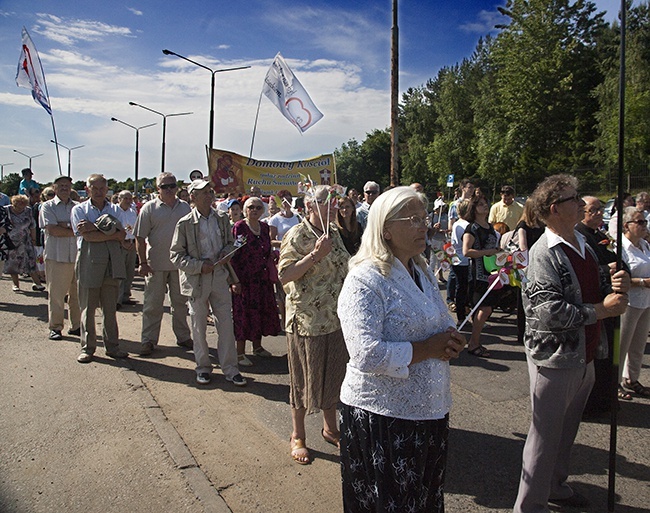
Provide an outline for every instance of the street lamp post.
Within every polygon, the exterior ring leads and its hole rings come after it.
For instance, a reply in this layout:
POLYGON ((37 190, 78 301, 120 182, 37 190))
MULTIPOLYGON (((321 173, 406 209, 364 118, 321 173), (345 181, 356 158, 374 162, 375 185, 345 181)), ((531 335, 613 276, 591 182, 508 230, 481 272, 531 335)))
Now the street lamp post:
POLYGON ((129 102, 129 105, 139 107, 159 115, 163 117, 162 130, 162 151, 161 168, 161 172, 165 172, 165 156, 166 126, 166 122, 168 117, 188 115, 193 114, 193 112, 186 112, 170 114, 164 114, 155 110, 134 102, 129 102))
POLYGON ((71 154, 72 150, 78 149, 83 147, 86 145, 81 145, 69 148, 66 146, 54 140, 51 140, 51 142, 67 150, 68 150, 68 172, 67 176, 71 179, 71 154))
POLYGON ((18 150, 14 149, 13 151, 27 158, 29 163, 28 166, 31 170, 32 164, 32 159, 42 156, 44 155, 42 154, 40 154, 31 156, 24 153, 18 150))
POLYGON ((134 194, 137 198, 138 190, 138 183, 139 161, 139 130, 156 125, 156 123, 149 124, 142 126, 136 127, 112 116, 111 121, 118 122, 122 124, 135 130, 135 173, 134 190, 134 194))
POLYGON ((232 71, 250 68, 252 66, 245 66, 223 69, 214 70, 202 64, 167 49, 161 51, 166 55, 173 55, 211 72, 211 100, 209 134, 209 148, 213 148, 214 122, 214 108, 215 86, 215 73, 232 71))
POLYGON ((13 163, 3 163, 5 164, 0 164, 0 182, 4 180, 4 167, 7 166, 13 165, 13 163))

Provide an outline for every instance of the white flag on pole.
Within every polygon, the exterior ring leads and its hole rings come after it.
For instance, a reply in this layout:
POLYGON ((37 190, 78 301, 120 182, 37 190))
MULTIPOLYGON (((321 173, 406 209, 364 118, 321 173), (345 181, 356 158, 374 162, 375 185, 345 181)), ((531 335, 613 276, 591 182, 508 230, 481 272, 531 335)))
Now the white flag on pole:
POLYGON ((321 119, 323 115, 314 104, 309 95, 290 69, 279 52, 266 75, 263 88, 263 92, 288 120, 298 128, 303 133, 321 119))
POLYGON ((16 80, 16 84, 20 87, 31 89, 34 100, 39 104, 52 116, 52 112, 47 91, 44 74, 38 53, 25 27, 22 28, 22 48, 18 65, 16 80))

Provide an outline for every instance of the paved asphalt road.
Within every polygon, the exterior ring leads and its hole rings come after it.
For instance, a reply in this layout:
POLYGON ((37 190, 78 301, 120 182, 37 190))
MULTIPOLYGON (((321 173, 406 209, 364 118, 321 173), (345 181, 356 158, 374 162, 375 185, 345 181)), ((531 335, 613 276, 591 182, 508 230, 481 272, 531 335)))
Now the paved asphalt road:
MULTIPOLYGON (((22 281, 23 292, 13 293, 7 275, 0 280, 0 371, 0 513, 162 512, 309 513, 342 511, 337 450, 320 439, 320 417, 308 416, 308 443, 315 461, 309 466, 298 466, 289 459, 288 437, 291 431, 285 339, 281 337, 266 338, 263 343, 275 356, 268 360, 252 357, 256 366, 242 371, 249 380, 247 388, 235 388, 215 369, 213 382, 205 388, 195 384, 192 353, 175 346, 167 314, 164 321, 159 350, 150 358, 137 358, 141 304, 118 312, 122 344, 133 356, 122 363, 104 357, 101 347, 94 362, 83 366, 75 361, 80 346, 74 336, 58 342, 48 341, 46 295, 32 292, 30 283, 22 281)), ((463 354, 452 366, 452 390, 454 398, 445 509, 452 513, 510 511, 516 495, 522 447, 529 423, 528 381, 522 348, 516 344, 514 317, 497 313, 487 328, 483 342, 495 356, 488 361, 463 354)), ((646 513, 650 502, 650 400, 637 398, 620 406, 616 487, 618 497, 617 512, 646 513)), ((607 512, 609 426, 606 421, 583 422, 572 456, 572 484, 592 501, 591 512, 607 512)), ((648 351, 641 381, 650 384, 650 355, 648 351)), ((143 281, 136 278, 134 297, 141 302, 143 281)), ((209 337, 217 339, 212 327, 209 337)))

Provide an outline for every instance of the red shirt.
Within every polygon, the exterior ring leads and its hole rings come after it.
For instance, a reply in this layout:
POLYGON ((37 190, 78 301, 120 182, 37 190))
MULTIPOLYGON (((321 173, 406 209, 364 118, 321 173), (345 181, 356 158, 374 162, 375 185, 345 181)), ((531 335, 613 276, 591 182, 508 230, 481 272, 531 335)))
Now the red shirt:
MULTIPOLYGON (((598 263, 589 251, 585 247, 586 258, 584 259, 573 249, 565 244, 561 244, 562 249, 570 261, 573 269, 577 276, 582 293, 582 304, 593 304, 600 303, 603 299, 603 295, 600 289, 600 282, 599 267, 598 263)), ((588 363, 594 360, 600 337, 601 322, 599 319, 595 324, 585 325, 586 347, 586 362, 588 363)))

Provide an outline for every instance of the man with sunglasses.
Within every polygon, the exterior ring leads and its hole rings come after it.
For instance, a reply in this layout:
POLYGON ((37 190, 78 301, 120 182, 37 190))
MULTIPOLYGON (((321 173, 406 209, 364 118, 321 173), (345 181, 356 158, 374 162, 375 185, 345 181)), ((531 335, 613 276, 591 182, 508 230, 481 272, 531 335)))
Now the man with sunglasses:
POLYGON ((578 181, 575 177, 563 174, 547 177, 532 194, 533 207, 538 218, 546 225, 545 232, 531 248, 522 297, 526 320, 524 341, 530 380, 532 419, 523 452, 521 477, 514 513, 536 513, 549 511, 548 503, 561 507, 586 508, 590 502, 568 484, 570 452, 577 434, 584 408, 594 383, 594 361, 600 338, 601 320, 621 315, 627 307, 627 292, 630 287, 630 277, 626 271, 614 272, 615 267, 610 268, 611 280, 609 284, 600 269, 597 257, 574 226, 582 219, 585 203, 577 192, 578 181))
POLYGON ((378 198, 381 193, 381 190, 379 184, 373 181, 367 181, 363 188, 364 194, 364 201, 360 207, 358 207, 356 213, 358 221, 365 231, 369 210, 373 202, 378 198))
POLYGON ((188 203, 177 198, 177 179, 172 173, 166 172, 158 175, 156 181, 159 197, 144 204, 138 216, 134 229, 136 248, 140 262, 139 274, 145 277, 146 283, 143 302, 141 345, 140 356, 146 356, 152 353, 159 340, 165 295, 168 289, 172 316, 172 328, 179 346, 189 348, 193 347, 190 330, 187 319, 188 309, 186 298, 181 294, 178 270, 170 259, 170 249, 176 225, 181 218, 190 213, 191 209, 188 203))

